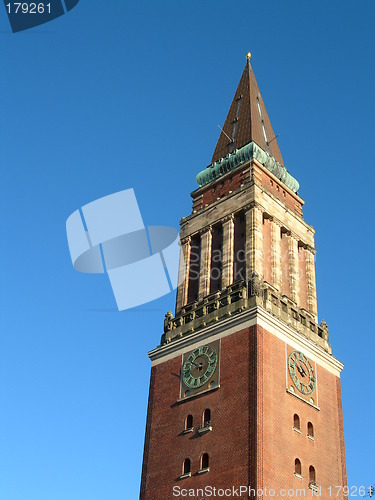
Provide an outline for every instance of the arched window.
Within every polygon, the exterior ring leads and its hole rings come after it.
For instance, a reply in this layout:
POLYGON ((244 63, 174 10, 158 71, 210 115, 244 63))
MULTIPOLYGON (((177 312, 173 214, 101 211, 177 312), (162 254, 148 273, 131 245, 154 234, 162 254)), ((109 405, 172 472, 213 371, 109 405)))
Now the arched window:
POLYGON ((208 469, 209 465, 209 457, 207 453, 204 453, 201 457, 201 469, 204 470, 204 469, 208 469))
POLYGON ((300 430, 300 419, 298 415, 296 414, 294 414, 293 424, 294 428, 300 430))
POLYGON ((182 472, 183 475, 189 474, 191 471, 191 463, 189 458, 186 458, 183 463, 182 472))
POLYGON ((307 431, 307 435, 310 437, 314 437, 314 428, 312 423, 310 422, 308 422, 307 431))
POLYGON ((309 482, 313 484, 316 484, 316 475, 315 468, 312 466, 310 466, 309 469, 309 482))
POLYGON ((302 474, 301 462, 297 457, 295 460, 295 474, 297 474, 301 476, 302 474))
POLYGON ((206 427, 210 425, 211 421, 211 413, 210 409, 205 409, 204 413, 203 411, 202 426, 205 427, 206 427))
POLYGON ((185 430, 189 430, 193 428, 193 417, 192 415, 188 415, 185 420, 185 430))

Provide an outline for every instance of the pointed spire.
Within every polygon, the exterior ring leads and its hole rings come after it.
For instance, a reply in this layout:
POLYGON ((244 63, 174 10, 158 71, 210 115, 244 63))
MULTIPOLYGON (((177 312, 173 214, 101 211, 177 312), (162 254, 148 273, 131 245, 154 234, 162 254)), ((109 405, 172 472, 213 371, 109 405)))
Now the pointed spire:
POLYGON ((247 61, 222 130, 212 158, 212 162, 217 161, 233 151, 240 148, 253 141, 283 165, 283 159, 273 130, 250 62, 251 56, 250 51, 246 55, 247 61))

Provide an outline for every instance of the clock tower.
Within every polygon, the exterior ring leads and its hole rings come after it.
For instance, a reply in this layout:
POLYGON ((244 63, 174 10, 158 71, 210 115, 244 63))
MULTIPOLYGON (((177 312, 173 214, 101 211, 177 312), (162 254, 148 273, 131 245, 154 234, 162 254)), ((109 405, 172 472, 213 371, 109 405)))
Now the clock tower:
POLYGON ((193 205, 192 214, 181 219, 180 285, 177 294, 175 314, 166 314, 161 344, 149 353, 152 364, 141 488, 141 500, 164 500, 184 496, 200 499, 216 496, 228 498, 257 498, 263 496, 314 496, 344 498, 341 487, 346 486, 346 472, 340 378, 343 365, 332 355, 327 323, 318 321, 315 267, 314 229, 303 218, 303 199, 298 195, 299 183, 286 168, 247 54, 247 61, 209 166, 197 174, 198 188, 192 193, 193 205))

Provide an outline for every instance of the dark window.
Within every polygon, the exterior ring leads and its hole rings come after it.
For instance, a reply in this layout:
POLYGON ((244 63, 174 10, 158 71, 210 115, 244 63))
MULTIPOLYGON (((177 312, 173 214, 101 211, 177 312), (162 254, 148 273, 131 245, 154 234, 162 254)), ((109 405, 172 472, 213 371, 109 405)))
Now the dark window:
POLYGON ((314 428, 312 423, 310 422, 308 422, 307 431, 308 436, 313 437, 314 437, 314 428))
POLYGON ((301 462, 297 457, 295 460, 295 474, 302 475, 301 462))
POLYGON ((209 457, 207 453, 206 453, 202 455, 201 460, 201 469, 207 469, 209 466, 209 457))
POLYGON ((315 468, 312 466, 310 466, 309 469, 309 482, 315 484, 316 482, 316 475, 315 468))
POLYGON ((295 429, 296 429, 300 430, 300 419, 298 415, 296 414, 294 414, 293 424, 295 429))
POLYGON ((198 235, 191 238, 190 264, 188 282, 188 303, 198 300, 199 279, 200 269, 200 263, 201 243, 200 236, 198 235))
POLYGON ((203 427, 209 426, 211 422, 211 414, 210 409, 206 409, 203 414, 203 427))
POLYGON ((185 430, 187 430, 193 428, 193 417, 192 415, 188 415, 185 420, 185 430))
POLYGON ((191 463, 189 458, 186 458, 183 463, 182 474, 186 474, 190 473, 191 469, 191 463))
POLYGON ((221 225, 213 226, 212 233, 212 238, 211 261, 210 293, 215 293, 221 289, 222 279, 222 251, 223 247, 222 234, 222 229, 221 225))
POLYGON ((245 217, 243 213, 235 214, 234 221, 234 244, 233 267, 233 283, 241 280, 246 280, 246 236, 245 238, 246 230, 246 224, 245 217))

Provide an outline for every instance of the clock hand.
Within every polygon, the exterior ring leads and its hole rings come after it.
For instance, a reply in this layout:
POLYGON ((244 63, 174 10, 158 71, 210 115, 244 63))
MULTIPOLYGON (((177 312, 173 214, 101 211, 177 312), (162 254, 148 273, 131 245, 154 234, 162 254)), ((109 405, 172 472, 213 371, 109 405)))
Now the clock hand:
POLYGON ((297 368, 301 375, 306 375, 306 372, 302 366, 296 363, 297 368))

